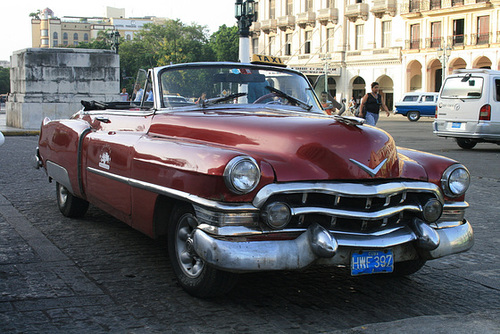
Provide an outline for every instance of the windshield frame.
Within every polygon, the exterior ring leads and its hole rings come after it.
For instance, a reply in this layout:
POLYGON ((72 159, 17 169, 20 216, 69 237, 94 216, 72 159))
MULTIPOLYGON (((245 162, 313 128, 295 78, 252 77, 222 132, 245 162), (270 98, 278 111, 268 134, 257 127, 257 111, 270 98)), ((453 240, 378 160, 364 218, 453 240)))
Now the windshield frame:
MULTIPOLYGON (((187 63, 177 64, 160 67, 154 69, 155 76, 157 83, 158 92, 157 96, 159 97, 168 94, 163 92, 162 75, 168 71, 185 69, 208 68, 206 67, 219 68, 226 68, 229 70, 237 68, 243 68, 253 70, 260 70, 276 72, 281 72, 285 74, 297 76, 303 79, 306 87, 308 97, 312 98, 314 104, 313 108, 309 111, 302 109, 304 113, 313 114, 324 114, 320 101, 309 81, 305 75, 298 71, 288 68, 264 65, 230 62, 201 62, 197 63, 187 63)), ((227 104, 221 105, 214 105, 210 106, 219 108, 231 106, 232 110, 234 106, 243 107, 256 106, 251 103, 241 103, 232 105, 227 104)), ((172 107, 165 104, 163 99, 159 99, 158 108, 174 110, 179 108, 186 109, 186 106, 172 107)), ((279 105, 280 109, 284 107, 289 107, 296 110, 296 106, 281 104, 283 105, 279 105)), ((195 104, 190 107, 193 108, 198 109, 202 106, 195 104)), ((262 107, 265 105, 261 104, 259 105, 262 107)))

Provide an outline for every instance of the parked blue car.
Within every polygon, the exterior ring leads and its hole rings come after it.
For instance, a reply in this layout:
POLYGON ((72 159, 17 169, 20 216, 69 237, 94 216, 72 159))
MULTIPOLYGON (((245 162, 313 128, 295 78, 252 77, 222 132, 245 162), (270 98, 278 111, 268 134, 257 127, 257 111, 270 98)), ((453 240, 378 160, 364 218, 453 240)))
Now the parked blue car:
POLYGON ((414 122, 419 120, 421 116, 425 116, 434 117, 435 115, 436 108, 438 96, 439 94, 435 92, 414 92, 410 93, 406 93, 401 101, 395 104, 396 114, 401 114, 407 117, 410 121, 414 122))

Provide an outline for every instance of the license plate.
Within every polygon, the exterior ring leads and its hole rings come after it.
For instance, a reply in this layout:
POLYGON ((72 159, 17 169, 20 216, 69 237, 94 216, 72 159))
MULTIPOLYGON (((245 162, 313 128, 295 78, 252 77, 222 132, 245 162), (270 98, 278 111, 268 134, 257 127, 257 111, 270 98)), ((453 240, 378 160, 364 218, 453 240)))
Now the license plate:
POLYGON ((351 263, 351 275, 355 276, 360 275, 379 273, 389 273, 393 272, 394 266, 394 260, 393 253, 391 249, 381 250, 362 251, 356 252, 352 254, 351 263))
POLYGON ((463 123, 459 122, 453 122, 452 124, 452 128, 459 129, 461 128, 461 124, 463 123))

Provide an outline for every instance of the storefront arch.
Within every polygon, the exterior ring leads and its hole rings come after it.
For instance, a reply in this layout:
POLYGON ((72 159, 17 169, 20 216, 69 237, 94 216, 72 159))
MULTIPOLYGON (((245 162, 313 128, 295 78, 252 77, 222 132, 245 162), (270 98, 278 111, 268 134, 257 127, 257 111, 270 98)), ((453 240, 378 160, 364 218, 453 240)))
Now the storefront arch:
POLYGON ((355 100, 358 105, 360 104, 361 100, 361 99, 366 93, 366 84, 365 80, 361 77, 357 76, 352 79, 352 96, 355 100))
POLYGON ((491 69, 492 64, 491 60, 488 57, 482 56, 474 60, 472 68, 491 69))
POLYGON ((432 59, 429 63, 427 67, 428 69, 428 74, 426 86, 426 91, 431 92, 437 92, 440 90, 442 83, 442 66, 441 62, 437 59, 432 59))
POLYGON ((467 64, 465 60, 462 58, 455 58, 450 61, 447 70, 447 75, 452 74, 454 70, 461 69, 465 69, 467 68, 467 64))
POLYGON ((385 103, 389 110, 392 110, 394 105, 394 85, 393 81, 390 77, 386 75, 382 75, 376 80, 379 84, 379 86, 380 90, 384 97, 385 103))
POLYGON ((407 69, 407 91, 418 91, 422 89, 422 65, 419 61, 415 60, 413 60, 408 64, 407 69))

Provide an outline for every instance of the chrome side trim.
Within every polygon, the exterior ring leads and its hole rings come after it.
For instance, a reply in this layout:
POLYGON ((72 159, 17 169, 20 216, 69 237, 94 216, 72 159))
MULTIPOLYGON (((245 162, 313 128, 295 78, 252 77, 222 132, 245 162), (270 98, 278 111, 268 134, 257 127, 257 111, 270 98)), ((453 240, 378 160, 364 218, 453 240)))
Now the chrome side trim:
POLYGON ((323 193, 333 195, 351 197, 377 197, 381 198, 400 193, 409 191, 416 192, 430 192, 434 193, 437 199, 444 203, 444 199, 441 189, 433 183, 416 181, 407 181, 403 182, 392 182, 380 184, 366 184, 342 182, 327 183, 315 182, 276 184, 270 184, 265 186, 258 192, 253 201, 253 205, 258 208, 262 207, 268 198, 276 194, 299 193, 323 193))
POLYGON ((258 209, 249 204, 241 204, 237 203, 233 204, 229 203, 222 203, 210 200, 194 195, 181 191, 162 186, 139 180, 104 171, 91 167, 87 167, 88 171, 101 176, 120 182, 130 185, 130 186, 145 190, 155 193, 191 202, 202 206, 211 208, 216 211, 239 212, 258 211, 258 209))
POLYGON ((47 175, 51 178, 55 180, 66 188, 69 192, 73 194, 73 190, 71 184, 68 172, 65 168, 51 161, 47 160, 46 163, 47 175))

